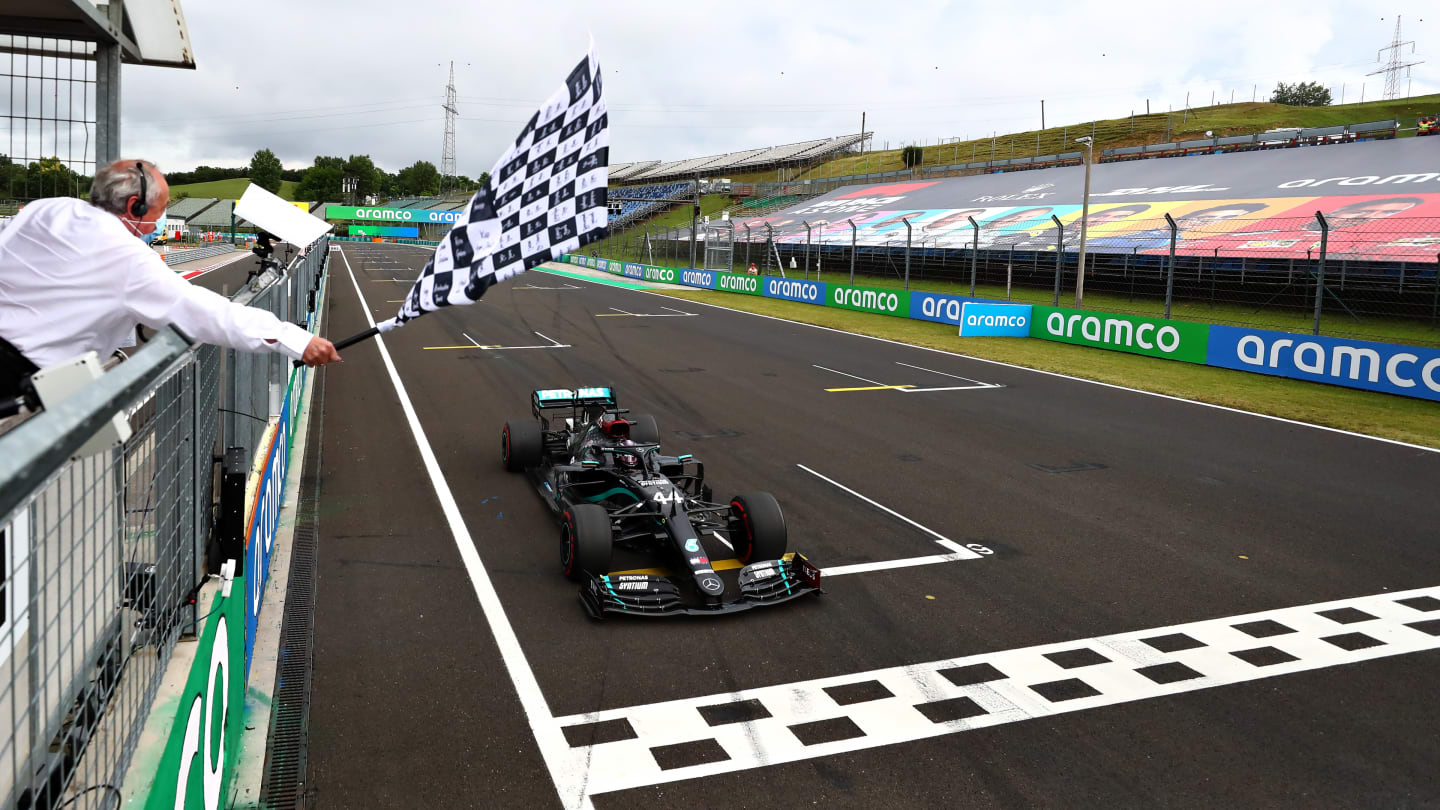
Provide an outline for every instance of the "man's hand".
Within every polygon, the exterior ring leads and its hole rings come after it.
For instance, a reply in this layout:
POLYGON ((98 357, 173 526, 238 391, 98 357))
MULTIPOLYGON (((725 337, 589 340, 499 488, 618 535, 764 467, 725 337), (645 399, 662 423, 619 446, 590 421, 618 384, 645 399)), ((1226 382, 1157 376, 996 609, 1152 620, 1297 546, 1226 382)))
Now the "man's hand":
POLYGON ((306 366, 313 367, 334 362, 341 362, 341 358, 338 352, 330 341, 317 336, 311 339, 301 359, 306 366))

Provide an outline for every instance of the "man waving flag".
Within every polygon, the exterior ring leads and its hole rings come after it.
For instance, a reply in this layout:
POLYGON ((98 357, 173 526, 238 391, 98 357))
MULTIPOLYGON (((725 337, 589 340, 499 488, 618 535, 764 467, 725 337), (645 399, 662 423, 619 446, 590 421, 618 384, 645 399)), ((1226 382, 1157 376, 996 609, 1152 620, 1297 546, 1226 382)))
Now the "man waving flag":
POLYGON ((444 306, 469 304, 480 299, 490 286, 604 237, 607 218, 606 198, 609 131, 600 68, 592 42, 589 54, 570 72, 564 84, 532 116, 516 140, 494 165, 485 184, 473 197, 424 268, 395 317, 376 326, 375 331, 386 332, 444 306))

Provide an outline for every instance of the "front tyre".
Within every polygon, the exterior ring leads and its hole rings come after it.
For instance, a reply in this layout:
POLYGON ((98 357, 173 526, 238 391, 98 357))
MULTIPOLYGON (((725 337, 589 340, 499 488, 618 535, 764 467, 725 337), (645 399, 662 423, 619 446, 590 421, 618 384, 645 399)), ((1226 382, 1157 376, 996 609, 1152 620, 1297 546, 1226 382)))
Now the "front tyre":
POLYGON ((561 528, 561 561, 563 573, 572 580, 582 580, 585 574, 601 575, 609 572, 613 543, 610 519, 605 509, 597 504, 577 504, 569 507, 562 515, 561 528))
POLYGON ((502 461, 505 469, 512 472, 519 472, 525 469, 540 465, 543 453, 543 437, 539 425, 533 421, 526 420, 520 422, 506 423, 502 432, 502 461))
POLYGON ((746 564, 758 561, 777 559, 785 554, 788 541, 787 530, 783 514, 776 499, 769 492, 752 492, 735 496, 730 502, 730 537, 739 560, 746 564))

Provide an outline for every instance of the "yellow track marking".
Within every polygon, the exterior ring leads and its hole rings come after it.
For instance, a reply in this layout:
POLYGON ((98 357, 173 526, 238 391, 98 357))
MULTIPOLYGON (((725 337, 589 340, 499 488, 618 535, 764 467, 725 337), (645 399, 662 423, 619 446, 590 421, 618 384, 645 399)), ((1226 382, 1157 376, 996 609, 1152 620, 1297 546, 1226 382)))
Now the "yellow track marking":
POLYGON ((462 345, 460 346, 439 346, 423 347, 424 350, 444 350, 467 349, 496 349, 501 347, 497 345, 462 345))
POLYGON ((862 391, 885 390, 892 390, 913 388, 913 385, 887 385, 883 386, 852 387, 842 388, 829 388, 824 390, 828 392, 843 392, 862 391))

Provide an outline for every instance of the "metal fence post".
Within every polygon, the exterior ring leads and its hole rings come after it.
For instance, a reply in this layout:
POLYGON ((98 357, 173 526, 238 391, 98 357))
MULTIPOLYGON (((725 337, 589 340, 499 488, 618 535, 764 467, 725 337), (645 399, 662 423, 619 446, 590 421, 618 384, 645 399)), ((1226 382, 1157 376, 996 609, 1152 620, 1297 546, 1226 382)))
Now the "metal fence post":
POLYGON ((1013 275, 1013 256, 1015 247, 1012 243, 1009 247, 1007 259, 1006 288, 1006 301, 1011 300, 1011 290, 1013 275))
POLYGON ((1316 278, 1314 313, 1313 334, 1318 335, 1320 331, 1320 323, 1322 315, 1322 305, 1325 288, 1325 277, 1328 235, 1328 223, 1321 212, 1317 210, 1315 216, 1321 230, 1320 252, 1316 278))
POLYGON ((966 216, 973 229, 973 235, 971 265, 970 294, 972 298, 976 296, 978 252, 978 241, 980 228, 973 216, 966 216))
POLYGON ((1052 306, 1058 307, 1059 296, 1061 288, 1064 256, 1064 227, 1058 217, 1052 214, 1051 218, 1056 228, 1056 250, 1057 256, 1055 270, 1052 306))
MULTIPOLYGON (((767 234, 766 259, 766 270, 768 271, 770 267, 771 257, 774 250, 773 231, 773 227, 770 223, 766 223, 767 234)), ((778 253, 775 254, 778 262, 778 253)))
POLYGON ((744 271, 748 273, 751 265, 750 258, 751 229, 747 222, 744 226, 746 235, 744 271))
POLYGON ((857 230, 852 218, 846 221, 850 225, 852 232, 852 241, 850 259, 850 276, 849 281, 850 285, 854 285, 854 279, 856 255, 857 230))
POLYGON ((909 287, 911 253, 912 227, 907 218, 902 218, 902 221, 905 225, 907 229, 907 235, 904 266, 905 267, 904 286, 907 291, 909 287))
POLYGON ((1440 253, 1437 253, 1436 260, 1436 270, 1433 277, 1434 281, 1432 296, 1432 323, 1436 321, 1440 316, 1440 253))
POLYGON ((1172 303, 1176 249, 1178 237, 1178 225, 1169 213, 1165 213, 1164 217, 1170 229, 1170 245, 1167 272, 1164 319, 1170 319, 1172 303))

